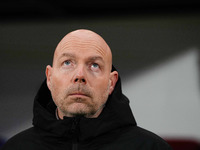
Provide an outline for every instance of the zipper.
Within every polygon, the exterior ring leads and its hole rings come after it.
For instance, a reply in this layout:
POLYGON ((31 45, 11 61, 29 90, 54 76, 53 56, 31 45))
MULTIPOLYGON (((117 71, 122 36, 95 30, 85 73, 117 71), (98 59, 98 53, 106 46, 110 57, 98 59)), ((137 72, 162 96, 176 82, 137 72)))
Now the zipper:
POLYGON ((78 150, 78 143, 73 143, 72 146, 72 150, 78 150))
POLYGON ((79 138, 78 140, 79 132, 79 125, 80 117, 77 117, 73 118, 71 129, 72 139, 72 150, 78 150, 78 146, 79 138))

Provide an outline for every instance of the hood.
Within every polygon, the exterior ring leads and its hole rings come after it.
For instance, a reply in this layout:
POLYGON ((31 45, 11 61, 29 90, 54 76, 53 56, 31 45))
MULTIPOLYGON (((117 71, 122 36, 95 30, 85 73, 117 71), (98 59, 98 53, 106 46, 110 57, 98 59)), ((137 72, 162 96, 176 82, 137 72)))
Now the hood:
MULTIPOLYGON (((98 118, 87 118, 83 117, 78 119, 78 123, 79 131, 78 135, 80 140, 85 140, 99 136, 103 135, 109 132, 114 132, 125 127, 130 126, 136 126, 136 122, 131 111, 128 98, 122 93, 121 86, 121 81, 120 76, 113 92, 109 97, 105 106, 102 112, 98 118)), ((62 120, 57 120, 55 116, 56 105, 54 103, 52 99, 51 94, 48 88, 45 80, 42 84, 35 98, 33 111, 34 115, 33 120, 33 125, 40 128, 53 136, 60 137, 71 138, 70 130, 72 130, 75 118, 66 117, 62 120)), ((113 66, 112 70, 116 70, 113 66)))

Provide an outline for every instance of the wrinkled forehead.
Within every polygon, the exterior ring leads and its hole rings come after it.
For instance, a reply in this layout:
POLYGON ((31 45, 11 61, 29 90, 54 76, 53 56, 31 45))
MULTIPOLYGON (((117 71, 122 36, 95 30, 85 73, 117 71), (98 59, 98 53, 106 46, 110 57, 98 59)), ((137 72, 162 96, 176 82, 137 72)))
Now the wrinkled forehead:
POLYGON ((97 34, 91 31, 87 31, 83 30, 84 31, 75 31, 68 34, 63 38, 57 46, 57 47, 54 54, 54 58, 53 63, 59 55, 62 55, 63 51, 70 50, 80 50, 89 49, 99 54, 104 58, 112 65, 112 55, 111 51, 109 47, 103 38, 97 34))

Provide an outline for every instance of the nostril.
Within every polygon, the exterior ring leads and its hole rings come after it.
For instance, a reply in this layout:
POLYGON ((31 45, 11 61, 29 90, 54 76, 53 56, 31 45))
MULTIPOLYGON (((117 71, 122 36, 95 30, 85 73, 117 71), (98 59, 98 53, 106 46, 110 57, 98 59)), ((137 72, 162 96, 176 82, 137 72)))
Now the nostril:
POLYGON ((73 81, 76 82, 85 83, 86 81, 84 78, 82 79, 77 78, 73 81))

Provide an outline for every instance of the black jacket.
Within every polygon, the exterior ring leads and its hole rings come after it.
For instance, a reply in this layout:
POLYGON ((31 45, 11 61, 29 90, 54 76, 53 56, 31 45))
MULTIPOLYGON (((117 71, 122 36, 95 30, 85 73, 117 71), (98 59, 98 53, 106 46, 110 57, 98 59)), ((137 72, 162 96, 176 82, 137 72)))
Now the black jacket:
POLYGON ((102 112, 98 118, 87 118, 81 117, 71 118, 65 117, 64 120, 57 120, 55 114, 56 107, 52 100, 50 92, 47 87, 45 80, 39 90, 35 98, 34 105, 34 110, 33 127, 30 128, 16 135, 9 140, 4 146, 1 150, 98 150, 165 150, 169 150, 171 149, 167 143, 162 139, 156 135, 137 126, 129 105, 129 100, 122 94, 121 87, 121 82, 119 78, 114 91, 109 97, 105 107, 102 112))

